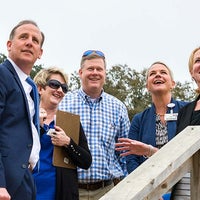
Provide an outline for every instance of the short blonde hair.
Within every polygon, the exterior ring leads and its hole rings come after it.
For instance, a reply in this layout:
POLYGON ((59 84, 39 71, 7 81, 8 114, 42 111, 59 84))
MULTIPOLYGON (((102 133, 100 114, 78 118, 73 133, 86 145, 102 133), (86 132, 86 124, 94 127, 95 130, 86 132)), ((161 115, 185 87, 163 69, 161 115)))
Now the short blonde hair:
POLYGON ((188 64, 190 75, 191 73, 192 69, 193 70, 194 59, 194 55, 199 49, 200 51, 200 47, 198 47, 194 49, 190 55, 188 64))
MULTIPOLYGON (((200 51, 200 47, 198 47, 194 49, 190 55, 188 63, 189 71, 192 76, 192 74, 191 73, 193 69, 194 61, 194 55, 199 49, 200 51)), ((199 94, 200 94, 200 89, 198 88, 194 90, 199 94)), ((195 80, 194 80, 195 82, 197 81, 195 80)))
POLYGON ((166 67, 169 72, 171 78, 174 82, 174 78, 173 73, 169 67, 164 63, 160 61, 157 61, 152 64, 151 65, 147 70, 146 75, 146 81, 148 79, 148 75, 149 71, 153 65, 158 64, 160 64, 166 67))
POLYGON ((44 68, 39 71, 34 78, 34 81, 38 87, 39 86, 44 87, 49 79, 50 79, 51 75, 56 74, 62 75, 61 76, 64 80, 67 85, 68 81, 68 77, 66 73, 61 69, 57 67, 50 67, 48 68, 44 68))

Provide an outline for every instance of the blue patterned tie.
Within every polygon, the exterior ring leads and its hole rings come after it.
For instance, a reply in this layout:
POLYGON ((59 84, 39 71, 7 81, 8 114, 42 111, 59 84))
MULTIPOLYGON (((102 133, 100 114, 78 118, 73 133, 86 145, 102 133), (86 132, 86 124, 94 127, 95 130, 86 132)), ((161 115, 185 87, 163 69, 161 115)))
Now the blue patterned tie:
POLYGON ((31 94, 33 91, 33 98, 35 110, 35 114, 33 120, 35 126, 39 134, 40 121, 39 120, 39 97, 37 87, 33 80, 32 80, 29 76, 26 80, 28 84, 32 86, 32 89, 31 94))

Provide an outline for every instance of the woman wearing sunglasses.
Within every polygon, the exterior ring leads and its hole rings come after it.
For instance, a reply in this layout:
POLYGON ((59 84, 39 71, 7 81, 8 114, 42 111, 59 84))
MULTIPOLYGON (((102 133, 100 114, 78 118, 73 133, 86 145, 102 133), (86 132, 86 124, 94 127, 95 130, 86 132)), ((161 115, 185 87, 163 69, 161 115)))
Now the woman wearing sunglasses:
POLYGON ((39 164, 33 171, 33 175, 36 183, 37 191, 37 200, 47 199, 50 200, 78 200, 79 198, 78 192, 77 171, 76 169, 71 169, 58 167, 54 167, 52 164, 53 151, 54 145, 59 146, 65 146, 66 151, 73 161, 75 165, 79 167, 84 169, 88 169, 91 165, 92 159, 84 132, 80 123, 79 143, 78 145, 63 131, 62 127, 56 126, 54 121, 58 105, 68 91, 68 87, 67 85, 68 79, 66 74, 59 68, 54 67, 52 68, 47 68, 43 69, 35 76, 34 80, 38 88, 39 93, 40 97, 40 126, 41 124, 40 139, 41 147, 39 164), (53 130, 53 134, 47 134, 51 131, 49 130, 53 130), (78 160, 77 152, 81 155, 78 160))

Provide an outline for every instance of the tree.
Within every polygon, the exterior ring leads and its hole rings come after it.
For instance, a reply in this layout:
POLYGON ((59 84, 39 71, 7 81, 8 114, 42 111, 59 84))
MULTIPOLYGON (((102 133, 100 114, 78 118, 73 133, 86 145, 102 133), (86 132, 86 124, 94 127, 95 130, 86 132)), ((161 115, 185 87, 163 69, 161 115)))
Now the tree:
POLYGON ((191 82, 186 81, 183 83, 182 83, 178 81, 177 83, 176 81, 176 85, 172 92, 173 96, 177 99, 181 100, 188 101, 188 102, 194 100, 197 95, 197 94, 193 88, 193 86, 191 82))
POLYGON ((31 78, 33 79, 38 72, 42 69, 43 69, 42 65, 41 64, 39 65, 34 65, 30 74, 31 78))
POLYGON ((4 62, 6 59, 7 58, 4 54, 0 53, 0 63, 4 62))
MULTIPOLYGON (((146 73, 147 69, 144 69, 139 72, 131 68, 126 65, 116 65, 112 67, 107 71, 107 76, 106 83, 104 86, 104 90, 108 93, 114 96, 123 102, 126 106, 128 110, 129 118, 131 119, 137 113, 142 111, 146 108, 151 105, 151 97, 149 93, 146 88, 146 73)), ((192 84, 186 81, 183 83, 177 82, 175 87, 172 93, 174 98, 179 100, 190 101, 194 99, 196 95, 194 90, 192 88, 192 84)), ((72 90, 76 89, 80 87, 80 80, 76 72, 71 75, 69 88, 72 90)))
POLYGON ((70 79, 69 90, 74 90, 80 88, 81 85, 78 73, 75 71, 73 71, 75 72, 71 74, 70 79))
POLYGON ((145 85, 146 84, 145 79, 146 70, 145 69, 140 72, 135 71, 137 70, 132 69, 126 65, 120 65, 116 66, 113 66, 107 73, 107 79, 106 83, 104 87, 105 91, 121 100, 126 106, 128 110, 130 120, 134 114, 139 112, 145 108, 149 105, 151 101, 150 96, 147 91, 145 85))

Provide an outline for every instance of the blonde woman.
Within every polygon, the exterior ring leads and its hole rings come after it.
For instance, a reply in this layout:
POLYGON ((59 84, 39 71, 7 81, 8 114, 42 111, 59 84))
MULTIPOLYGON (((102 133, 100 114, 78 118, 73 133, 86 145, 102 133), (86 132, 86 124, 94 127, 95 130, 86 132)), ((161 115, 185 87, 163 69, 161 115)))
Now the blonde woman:
POLYGON ((40 157, 40 161, 38 167, 34 168, 33 173, 37 188, 37 200, 45 199, 52 200, 78 200, 79 198, 78 191, 77 170, 58 167, 54 167, 52 164, 53 149, 55 145, 59 146, 63 146, 75 165, 79 167, 84 169, 88 169, 91 164, 92 159, 84 132, 80 123, 79 145, 78 145, 63 131, 62 127, 55 126, 54 116, 55 116, 58 106, 58 105, 68 91, 68 87, 67 85, 68 81, 67 76, 61 69, 55 67, 51 68, 43 69, 35 76, 34 80, 38 88, 39 93, 40 97, 40 111, 42 115, 40 122, 41 122, 40 140, 41 146, 40 157), (56 134, 50 137, 47 133, 50 128, 55 129, 56 134))
MULTIPOLYGON (((199 94, 196 99, 183 108, 179 113, 177 124, 177 133, 181 132, 185 128, 190 125, 200 125, 200 96, 199 94)), ((197 84, 197 88, 196 90, 198 94, 200 93, 200 76, 199 71, 200 73, 200 47, 198 47, 193 50, 189 58, 189 71, 192 78, 196 83, 197 84)), ((172 200, 177 200, 181 198, 187 199, 189 200, 190 198, 190 173, 187 173, 182 179, 174 188, 172 194, 172 200)))
POLYGON ((150 93, 152 98, 152 103, 151 107, 147 108, 142 112, 135 115, 132 120, 129 132, 129 138, 120 138, 116 146, 116 150, 121 151, 126 151, 120 155, 122 156, 126 156, 127 165, 127 169, 129 173, 130 173, 138 167, 147 159, 159 150, 163 146, 175 136, 176 130, 177 115, 179 110, 187 103, 185 102, 176 100, 172 98, 172 92, 171 92, 175 85, 175 82, 171 71, 167 65, 161 62, 154 62, 150 67, 147 72, 146 87, 150 93))

